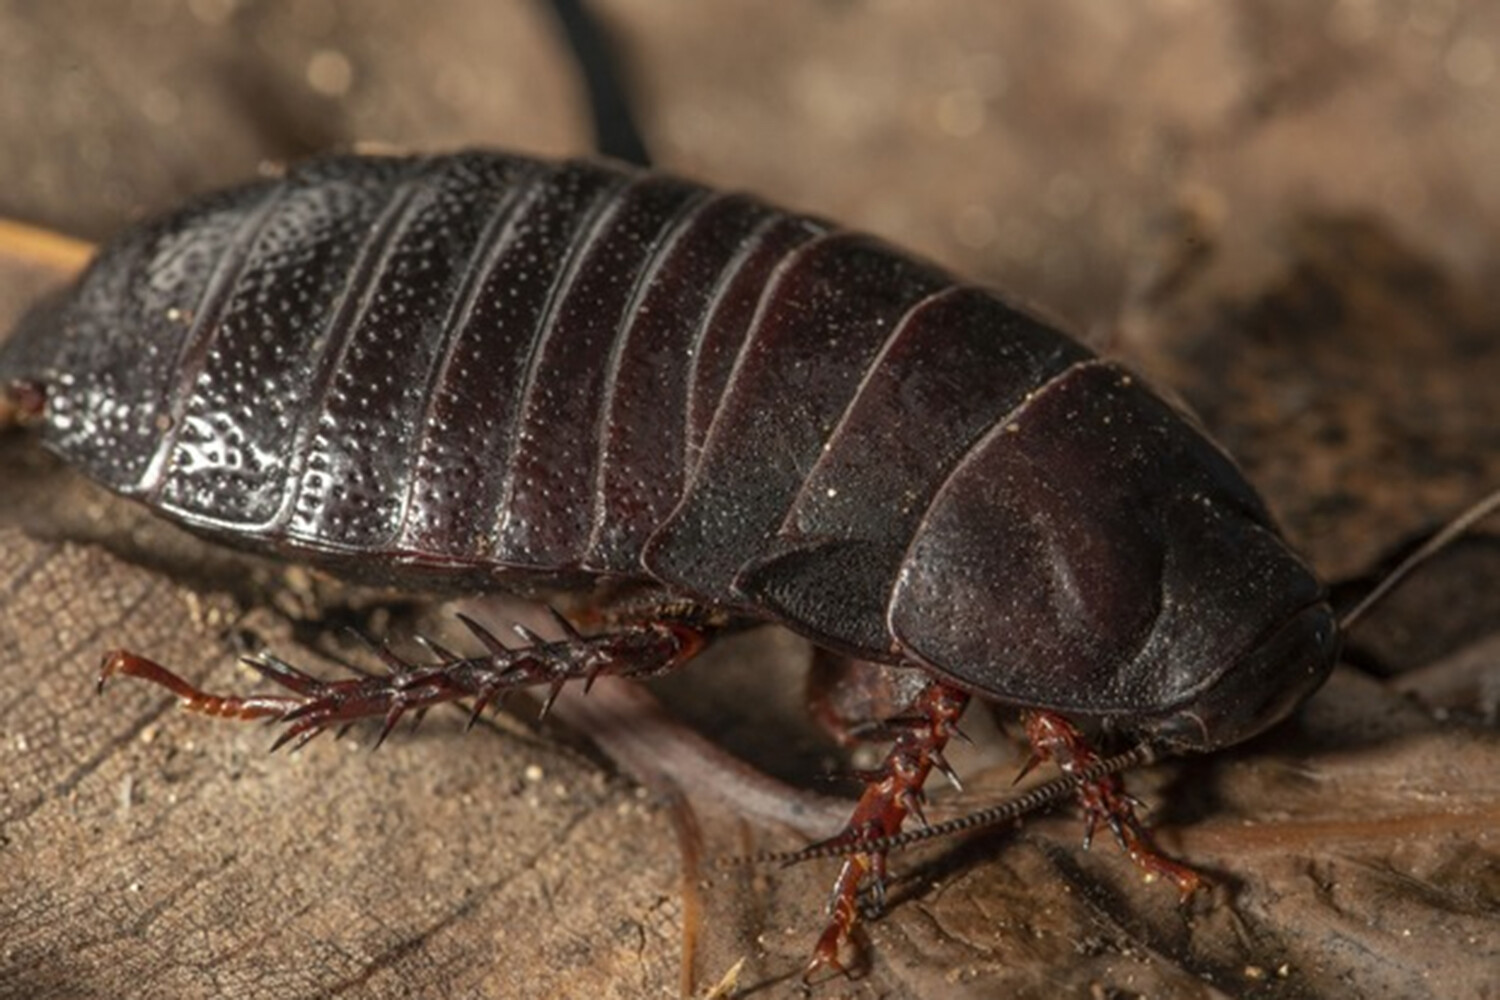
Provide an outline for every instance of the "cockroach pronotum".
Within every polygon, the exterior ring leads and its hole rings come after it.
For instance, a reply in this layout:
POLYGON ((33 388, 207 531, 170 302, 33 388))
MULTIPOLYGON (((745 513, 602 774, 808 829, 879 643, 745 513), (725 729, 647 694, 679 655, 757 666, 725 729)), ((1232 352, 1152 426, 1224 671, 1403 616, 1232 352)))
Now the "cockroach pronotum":
POLYGON ((921 805, 921 790, 972 697, 1020 707, 1035 754, 1074 773, 1090 825, 1104 821, 1138 864, 1190 894, 1198 876, 1152 849, 1117 778, 1099 774, 1078 720, 1163 752, 1212 751, 1264 731, 1306 698, 1332 670, 1341 634, 1323 586, 1283 539, 1254 489, 1194 420, 1132 375, 1003 300, 869 238, 738 195, 619 165, 472 152, 436 157, 334 157, 200 200, 118 236, 67 293, 32 310, 0 353, 0 376, 13 410, 39 425, 46 446, 99 482, 214 540, 308 562, 341 576, 429 590, 631 588, 588 634, 560 619, 561 637, 508 646, 482 624, 464 619, 484 651, 466 656, 430 642, 422 663, 383 650, 388 675, 320 682, 271 657, 258 662, 288 695, 210 697, 144 657, 112 652, 103 669, 164 683, 204 712, 279 719, 293 742, 368 716, 391 728, 404 713, 467 698, 478 712, 509 689, 675 669, 725 627, 751 619, 784 624, 830 653, 899 673, 910 698, 887 728, 895 742, 832 846, 846 855, 809 969, 839 966, 861 885, 883 877, 886 846, 921 805))

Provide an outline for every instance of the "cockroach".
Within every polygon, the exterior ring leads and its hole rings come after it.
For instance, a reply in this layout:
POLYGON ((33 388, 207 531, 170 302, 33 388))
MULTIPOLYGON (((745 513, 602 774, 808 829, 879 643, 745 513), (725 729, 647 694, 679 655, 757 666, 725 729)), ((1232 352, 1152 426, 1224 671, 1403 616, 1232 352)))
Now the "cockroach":
POLYGON ((405 713, 468 698, 477 713, 515 687, 659 674, 685 663, 721 630, 749 620, 781 623, 836 657, 879 665, 902 680, 903 703, 883 727, 894 743, 830 849, 846 855, 808 971, 839 965, 863 883, 879 889, 888 845, 921 809, 923 786, 973 697, 1021 708, 1034 754, 1073 774, 1090 826, 1103 821, 1138 864, 1191 894, 1199 876, 1153 850, 1117 777, 1101 773, 1080 722, 1162 753, 1218 750, 1266 730, 1308 697, 1332 670, 1342 634, 1323 585, 1283 539, 1260 497, 1193 418, 1132 374, 1004 300, 871 238, 755 199, 620 165, 469 152, 434 157, 332 157, 205 198, 123 232, 64 294, 32 310, 2 349, 0 375, 14 412, 39 425, 44 445, 97 481, 212 540, 312 564, 343 577, 426 590, 632 590, 584 631, 559 616, 560 637, 511 643, 464 617, 483 652, 468 656, 428 641, 420 661, 380 647, 387 675, 323 682, 271 656, 256 661, 287 695, 209 696, 146 658, 116 650, 102 670, 161 682, 203 712, 283 722, 282 741, 300 741, 366 716, 382 718, 387 733, 405 713))

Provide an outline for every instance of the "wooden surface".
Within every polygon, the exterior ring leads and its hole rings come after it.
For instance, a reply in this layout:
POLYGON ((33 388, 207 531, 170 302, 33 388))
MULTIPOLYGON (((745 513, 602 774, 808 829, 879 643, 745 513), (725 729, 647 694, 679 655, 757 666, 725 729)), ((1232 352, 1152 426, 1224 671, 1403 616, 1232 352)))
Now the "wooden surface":
MULTIPOLYGON (((895 3, 670 5, 611 0, 599 4, 617 38, 650 142, 664 166, 868 228, 1031 302, 1156 375, 1198 407, 1330 580, 1353 579, 1500 481, 1500 313, 1490 293, 1500 260, 1500 13, 1487 4, 1307 3, 895 3)), ((12 434, 0 453, 0 997, 625 997, 704 996, 742 959, 736 996, 787 997, 819 927, 830 866, 720 871, 713 858, 803 842, 783 827, 742 823, 669 777, 644 790, 577 732, 521 714, 460 734, 462 716, 443 712, 371 755, 366 733, 271 757, 266 730, 187 717, 156 692, 123 682, 97 700, 92 676, 104 648, 127 645, 226 690, 254 684, 234 659, 247 642, 329 671, 339 623, 400 632, 443 615, 427 604, 347 592, 297 571, 213 553, 96 492, 12 434)), ((1347 664, 1292 724, 1234 751, 1134 776, 1168 847, 1209 871, 1216 891, 1180 909, 1166 887, 1143 885, 1107 843, 1084 855, 1068 813, 1001 835, 900 856, 893 912, 869 928, 871 967, 863 980, 821 983, 815 997, 1493 997, 1500 960, 1498 546, 1480 538, 1443 560, 1354 637, 1347 664)), ((539 5, 351 0, 290 4, 160 0, 113 4, 0 2, 0 213, 93 240, 193 192, 252 175, 259 164, 370 140, 423 150, 489 144, 555 153, 584 151, 580 89, 539 5)), ((734 752, 808 787, 835 756, 812 740, 796 709, 802 645, 768 632, 741 637, 661 695, 734 752)), ((1003 791, 1015 763, 1009 743, 984 736, 963 767, 970 804, 1003 791)), ((0 260, 0 327, 57 278, 48 266, 0 260)), ((633 716, 648 754, 674 734, 633 716)))

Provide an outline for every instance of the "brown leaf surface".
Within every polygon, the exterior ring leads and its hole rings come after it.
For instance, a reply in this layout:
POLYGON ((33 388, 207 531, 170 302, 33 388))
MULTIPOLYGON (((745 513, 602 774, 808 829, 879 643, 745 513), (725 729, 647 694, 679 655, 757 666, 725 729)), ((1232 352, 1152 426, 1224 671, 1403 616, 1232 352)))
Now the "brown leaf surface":
MULTIPOLYGON (((1500 479, 1500 315, 1490 295, 1500 212, 1500 11, 1482 3, 1100 4, 1089 2, 766 5, 742 0, 706 5, 599 2, 617 36, 649 137, 663 165, 867 227, 1037 303, 1157 374, 1191 400, 1285 516, 1289 533, 1333 579, 1357 576, 1500 479)), ((619 715, 635 754, 661 753, 645 794, 564 728, 503 719, 458 739, 462 717, 443 712, 371 755, 362 736, 268 757, 266 731, 184 716, 157 693, 123 682, 96 700, 91 675, 105 647, 134 647, 224 689, 253 685, 232 663, 245 638, 326 670, 336 622, 410 629, 413 616, 284 568, 217 553, 96 492, 13 435, 0 459, 0 997, 663 997, 680 993, 685 950, 700 995, 744 959, 735 996, 789 996, 818 926, 830 866, 717 870, 713 857, 800 844, 795 834, 731 819, 692 783, 744 789, 707 750, 699 773, 673 768, 685 744, 655 715, 619 715)), ((1291 724, 1244 748, 1135 775, 1169 846, 1215 876, 1215 892, 1182 909, 1165 886, 1143 886, 1108 844, 1082 854, 1071 815, 898 857, 893 911, 868 928, 872 966, 863 980, 820 984, 816 997, 1493 997, 1500 986, 1500 791, 1494 615, 1500 550, 1479 540, 1442 559, 1356 635, 1349 663, 1291 724)), ((562 153, 586 142, 576 82, 538 6, 349 0, 296 4, 158 0, 109 4, 1 2, 0 213, 94 239, 192 192, 250 175, 257 163, 369 139, 422 149, 491 144, 562 153)), ((763 633, 737 639, 662 695, 715 739, 777 774, 808 783, 833 759, 797 716, 799 644, 763 633)), ((960 808, 1002 793, 1014 754, 977 719, 960 808)), ((0 327, 56 276, 10 259, 0 265, 0 327)))

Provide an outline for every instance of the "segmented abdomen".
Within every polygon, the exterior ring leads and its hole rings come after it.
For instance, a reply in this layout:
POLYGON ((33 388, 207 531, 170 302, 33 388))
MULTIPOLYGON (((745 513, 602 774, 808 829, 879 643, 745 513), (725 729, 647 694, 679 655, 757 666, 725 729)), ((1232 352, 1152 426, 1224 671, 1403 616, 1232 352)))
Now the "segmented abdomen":
POLYGON ((768 612, 834 646, 867 653, 889 647, 883 615, 902 557, 928 504, 967 451, 1036 387, 1090 356, 1080 347, 989 296, 868 238, 668 177, 597 164, 474 153, 435 158, 336 158, 201 204, 153 227, 142 276, 177 324, 171 363, 162 363, 161 435, 134 482, 115 484, 203 531, 297 553, 349 571, 378 564, 388 577, 602 574, 649 577, 704 599, 768 612))

